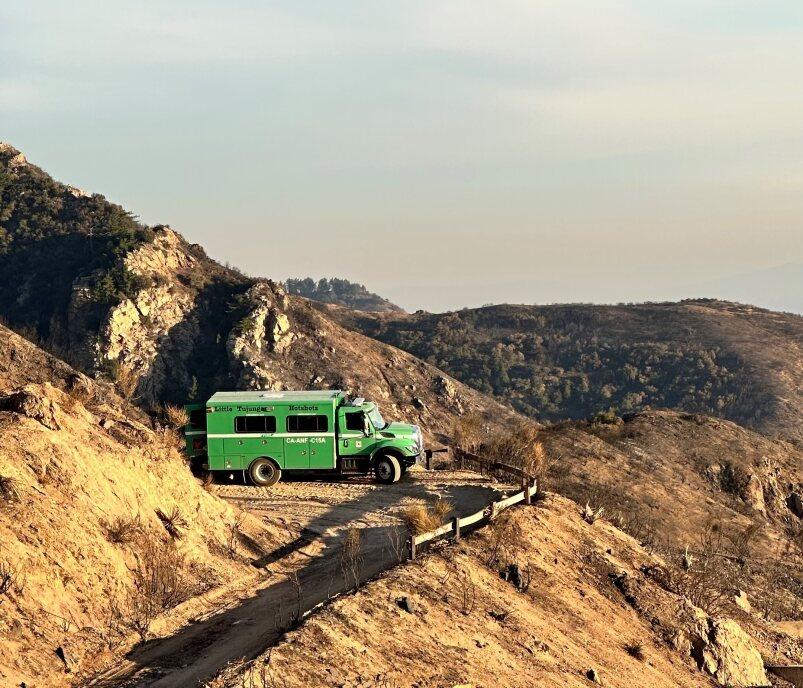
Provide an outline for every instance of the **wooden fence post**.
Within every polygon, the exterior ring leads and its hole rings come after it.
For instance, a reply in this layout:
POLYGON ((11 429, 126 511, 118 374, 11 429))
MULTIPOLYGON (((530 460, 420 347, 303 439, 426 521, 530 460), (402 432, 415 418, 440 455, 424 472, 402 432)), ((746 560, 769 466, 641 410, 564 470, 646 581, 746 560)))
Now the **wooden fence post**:
POLYGON ((411 534, 408 540, 408 545, 409 557, 411 561, 414 561, 416 557, 415 535, 411 534))
POLYGON ((460 527, 460 516, 456 516, 451 520, 453 521, 454 537, 455 542, 459 542, 461 538, 460 527))
POLYGON ((531 500, 530 489, 531 479, 528 475, 523 478, 524 503, 527 505, 531 505, 531 500))

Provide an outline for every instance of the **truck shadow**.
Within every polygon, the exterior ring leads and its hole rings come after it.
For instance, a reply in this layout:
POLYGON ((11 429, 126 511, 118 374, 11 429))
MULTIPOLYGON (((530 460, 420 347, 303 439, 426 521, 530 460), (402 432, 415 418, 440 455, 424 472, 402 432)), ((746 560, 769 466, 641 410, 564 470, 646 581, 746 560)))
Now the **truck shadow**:
POLYGON ((157 686, 163 688, 191 686, 210 679, 232 661, 253 659, 278 640, 284 632, 296 625, 303 614, 319 604, 370 579, 406 559, 406 530, 400 523, 360 528, 360 547, 344 556, 343 537, 350 524, 379 508, 387 509, 398 505, 403 499, 433 499, 432 488, 455 505, 455 514, 463 516, 480 510, 499 495, 498 491, 486 485, 452 485, 434 483, 430 486, 417 481, 409 481, 366 493, 355 499, 332 506, 310 521, 300 535, 277 550, 255 560, 253 565, 263 567, 289 556, 316 539, 322 542, 324 550, 302 566, 238 604, 187 625, 171 636, 146 642, 125 655, 129 664, 120 671, 107 672, 88 684, 94 686, 157 686))

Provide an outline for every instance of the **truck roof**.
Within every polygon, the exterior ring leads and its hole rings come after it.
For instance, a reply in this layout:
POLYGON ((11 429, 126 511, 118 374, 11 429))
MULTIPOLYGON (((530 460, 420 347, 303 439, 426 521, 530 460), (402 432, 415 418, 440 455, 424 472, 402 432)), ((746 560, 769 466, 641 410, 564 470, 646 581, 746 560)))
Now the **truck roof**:
POLYGON ((270 390, 258 391, 241 391, 217 392, 208 400, 207 404, 212 405, 220 403, 244 402, 261 403, 268 401, 273 403, 307 401, 325 401, 334 400, 344 395, 343 390, 319 390, 297 391, 274 391, 270 390))

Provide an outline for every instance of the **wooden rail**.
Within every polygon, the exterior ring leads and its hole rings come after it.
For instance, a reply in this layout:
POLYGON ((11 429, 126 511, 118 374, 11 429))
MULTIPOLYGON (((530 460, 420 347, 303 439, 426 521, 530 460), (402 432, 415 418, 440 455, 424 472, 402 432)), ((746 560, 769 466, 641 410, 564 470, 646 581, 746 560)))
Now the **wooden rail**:
POLYGON ((522 469, 500 462, 488 460, 484 458, 457 448, 452 449, 461 468, 466 464, 479 466, 481 475, 484 471, 509 474, 521 481, 522 485, 521 491, 509 497, 490 503, 482 510, 461 518, 457 517, 435 529, 424 533, 410 535, 408 539, 408 551, 410 560, 415 560, 421 546, 429 542, 442 537, 451 537, 458 541, 464 529, 479 523, 488 522, 504 510, 518 503, 531 504, 532 496, 537 493, 537 481, 522 469))

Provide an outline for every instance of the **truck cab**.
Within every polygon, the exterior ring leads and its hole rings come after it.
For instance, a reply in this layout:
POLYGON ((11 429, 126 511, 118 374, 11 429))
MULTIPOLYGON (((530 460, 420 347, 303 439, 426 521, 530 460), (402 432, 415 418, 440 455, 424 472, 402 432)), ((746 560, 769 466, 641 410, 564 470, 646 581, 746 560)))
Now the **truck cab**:
POLYGON ((190 420, 185 429, 186 451, 193 465, 214 472, 225 472, 232 476, 239 471, 254 484, 268 486, 276 483, 284 473, 309 471, 342 474, 372 474, 382 483, 395 483, 423 453, 423 436, 418 426, 385 420, 376 404, 361 398, 351 399, 341 390, 307 391, 218 392, 205 402, 186 406, 190 420))

